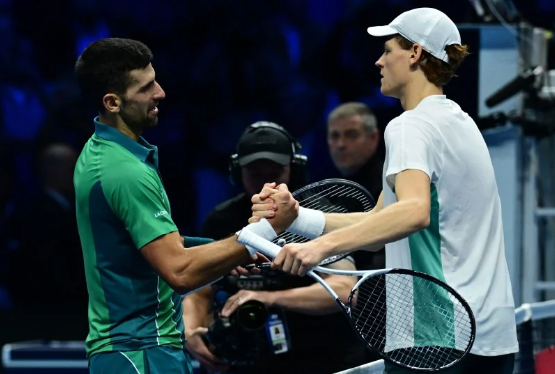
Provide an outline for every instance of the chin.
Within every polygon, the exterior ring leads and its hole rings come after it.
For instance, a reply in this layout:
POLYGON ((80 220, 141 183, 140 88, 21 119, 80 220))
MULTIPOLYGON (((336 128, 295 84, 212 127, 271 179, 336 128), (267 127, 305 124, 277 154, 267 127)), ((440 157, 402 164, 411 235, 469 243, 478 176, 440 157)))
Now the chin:
POLYGON ((148 128, 152 128, 157 126, 158 122, 158 117, 153 118, 152 120, 148 121, 145 127, 148 128))
POLYGON ((389 97, 398 98, 397 96, 391 88, 387 89, 382 86, 380 89, 381 93, 385 96, 389 97))

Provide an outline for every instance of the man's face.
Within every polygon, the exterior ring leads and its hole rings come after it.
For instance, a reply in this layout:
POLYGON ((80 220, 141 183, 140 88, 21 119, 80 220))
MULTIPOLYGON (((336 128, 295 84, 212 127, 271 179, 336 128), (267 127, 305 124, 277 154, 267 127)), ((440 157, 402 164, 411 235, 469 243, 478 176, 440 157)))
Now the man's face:
POLYGON ((396 39, 392 38, 387 41, 384 45, 384 51, 380 58, 375 64, 380 70, 380 74, 382 75, 381 84, 381 92, 386 96, 399 98, 402 91, 408 81, 410 69, 410 50, 403 50, 396 39))
POLYGON ((156 126, 158 122, 158 110, 157 105, 159 101, 165 98, 165 92, 155 80, 155 71, 150 63, 145 69, 133 70, 130 75, 133 82, 128 88, 122 100, 121 107, 119 114, 129 128, 141 130, 156 126))
POLYGON ((270 160, 265 159, 261 159, 252 162, 242 167, 241 168, 241 175, 244 188, 247 194, 251 196, 260 192, 265 183, 275 182, 277 186, 282 183, 290 184, 290 165, 281 165, 270 160))
POLYGON ((343 175, 347 176, 352 174, 359 170, 375 153, 379 142, 379 131, 369 134, 363 126, 363 121, 361 115, 355 115, 348 118, 340 118, 329 122, 328 127, 328 144, 331 157, 336 167, 343 175))

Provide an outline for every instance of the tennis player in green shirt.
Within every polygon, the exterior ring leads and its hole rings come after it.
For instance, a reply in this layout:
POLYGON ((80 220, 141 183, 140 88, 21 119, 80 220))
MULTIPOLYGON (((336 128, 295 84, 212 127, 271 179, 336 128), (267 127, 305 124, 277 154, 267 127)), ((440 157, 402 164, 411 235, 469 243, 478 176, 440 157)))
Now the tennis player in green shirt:
MULTIPOLYGON (((86 278, 89 297, 89 333, 85 343, 91 374, 132 374, 192 374, 191 362, 184 350, 184 328, 182 318, 181 296, 212 282, 242 264, 252 262, 257 254, 236 242, 236 236, 215 243, 208 239, 182 237, 171 217, 171 211, 158 166, 158 150, 141 137, 143 131, 158 124, 158 104, 166 95, 155 79, 155 71, 151 64, 152 52, 143 43, 128 39, 108 38, 95 41, 84 50, 74 68, 83 93, 99 108, 99 116, 94 119, 94 133, 82 150, 74 174, 78 226, 84 257, 86 278)), ((271 240, 276 235, 270 225, 251 225, 246 226, 271 240)))

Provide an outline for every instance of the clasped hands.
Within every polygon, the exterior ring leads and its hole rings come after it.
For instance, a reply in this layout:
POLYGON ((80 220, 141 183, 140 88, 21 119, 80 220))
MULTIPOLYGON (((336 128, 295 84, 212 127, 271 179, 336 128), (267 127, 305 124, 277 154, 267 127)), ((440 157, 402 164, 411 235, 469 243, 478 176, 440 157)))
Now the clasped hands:
MULTIPOLYGON (((273 183, 266 183, 259 194, 255 194, 250 201, 253 203, 252 210, 253 214, 248 223, 256 222, 265 217, 278 234, 286 230, 298 216, 299 212, 299 202, 295 200, 288 188, 284 183, 277 186, 273 183)), ((316 239, 305 243, 291 243, 287 244, 282 248, 277 257, 273 260, 272 267, 293 275, 304 276, 308 270, 317 265, 328 256, 325 246, 316 239)))

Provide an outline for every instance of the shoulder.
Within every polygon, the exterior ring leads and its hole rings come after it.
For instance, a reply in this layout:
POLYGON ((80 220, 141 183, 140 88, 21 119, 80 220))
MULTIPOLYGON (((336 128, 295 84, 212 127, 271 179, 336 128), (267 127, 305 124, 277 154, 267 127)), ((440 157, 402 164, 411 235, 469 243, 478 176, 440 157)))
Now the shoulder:
POLYGON ((414 110, 405 112, 388 123, 384 135, 386 138, 391 136, 394 134, 404 134, 409 140, 412 136, 419 135, 427 135, 433 137, 439 136, 438 124, 433 117, 426 112, 414 110))
POLYGON ((99 177, 103 190, 108 191, 116 191, 120 190, 130 192, 144 190, 157 190, 158 185, 154 171, 148 166, 138 159, 122 159, 117 162, 107 161, 100 166, 99 177))

